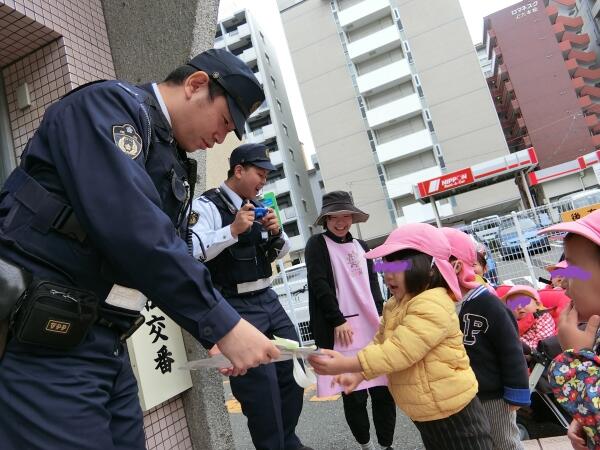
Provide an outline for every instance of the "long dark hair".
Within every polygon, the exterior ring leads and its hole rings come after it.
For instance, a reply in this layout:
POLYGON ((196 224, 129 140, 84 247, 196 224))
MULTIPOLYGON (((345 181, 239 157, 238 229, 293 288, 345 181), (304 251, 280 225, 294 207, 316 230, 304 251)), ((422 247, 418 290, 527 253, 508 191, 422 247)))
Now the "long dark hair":
POLYGON ((432 256, 426 254, 412 249, 406 249, 387 255, 384 259, 389 262, 403 260, 410 261, 410 268, 405 273, 405 285, 407 293, 415 296, 426 290, 441 287, 449 289, 449 287, 436 265, 432 265, 432 256))

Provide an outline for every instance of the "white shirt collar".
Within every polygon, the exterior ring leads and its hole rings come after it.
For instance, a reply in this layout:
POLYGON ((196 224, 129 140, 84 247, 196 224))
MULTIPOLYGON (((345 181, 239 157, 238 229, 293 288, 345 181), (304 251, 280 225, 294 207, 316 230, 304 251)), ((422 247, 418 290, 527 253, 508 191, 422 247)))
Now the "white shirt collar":
POLYGON ((238 209, 240 209, 242 205, 242 198, 236 193, 224 182, 222 183, 221 183, 220 187, 227 195, 231 200, 232 201, 234 206, 238 209))
POLYGON ((171 119, 165 103, 163 98, 158 88, 157 83, 152 83, 152 87, 154 91, 156 97, 163 113, 165 116, 170 126, 171 125, 172 127, 171 119))

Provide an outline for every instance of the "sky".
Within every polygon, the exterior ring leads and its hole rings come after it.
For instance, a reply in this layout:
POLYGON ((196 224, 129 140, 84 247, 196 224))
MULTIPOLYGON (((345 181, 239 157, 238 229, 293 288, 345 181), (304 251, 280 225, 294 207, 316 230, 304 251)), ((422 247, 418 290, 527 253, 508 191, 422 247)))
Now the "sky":
MULTIPOLYGON (((264 34, 275 48, 280 67, 285 79, 286 89, 300 141, 303 142, 308 165, 312 166, 309 155, 315 152, 313 142, 292 63, 277 6, 276 0, 220 0, 219 20, 231 15, 235 12, 244 8, 250 11, 264 34)), ((482 42, 483 24, 483 17, 518 2, 518 0, 459 0, 474 44, 482 42)))

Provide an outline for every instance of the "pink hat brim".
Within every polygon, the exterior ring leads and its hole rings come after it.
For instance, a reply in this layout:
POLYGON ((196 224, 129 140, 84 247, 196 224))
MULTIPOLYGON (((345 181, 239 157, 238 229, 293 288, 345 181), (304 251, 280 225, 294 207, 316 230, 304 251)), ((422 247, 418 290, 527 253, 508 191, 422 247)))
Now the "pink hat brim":
POLYGON ((571 233, 579 235, 591 241, 595 244, 600 246, 600 234, 596 231, 587 226, 584 221, 580 220, 581 221, 569 222, 564 222, 559 224, 553 225, 549 227, 539 231, 538 234, 546 234, 555 232, 558 233, 571 233))
POLYGON ((365 257, 369 259, 374 259, 381 258, 401 250, 404 250, 408 248, 405 244, 389 244, 383 243, 374 249, 366 252, 365 257))

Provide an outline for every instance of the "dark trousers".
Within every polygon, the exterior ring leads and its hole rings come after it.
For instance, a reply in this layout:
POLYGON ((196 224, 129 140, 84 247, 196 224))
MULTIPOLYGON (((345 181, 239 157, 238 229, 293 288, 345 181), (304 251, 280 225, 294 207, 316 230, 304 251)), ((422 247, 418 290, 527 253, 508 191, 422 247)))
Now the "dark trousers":
MULTIPOLYGON (((248 427, 254 446, 260 450, 291 450, 300 447, 301 443, 295 432, 303 403, 303 389, 294 381, 292 361, 287 361, 264 365, 251 369, 243 376, 230 378, 232 393, 241 404, 242 410, 248 421, 248 427)), ((299 341, 296 330, 280 303, 275 292, 271 288, 257 295, 242 297, 227 297, 228 301, 242 317, 271 339, 275 336, 299 341)))
POLYGON ((492 450, 493 446, 490 434, 490 424, 479 400, 476 396, 467 406, 457 413, 443 419, 424 422, 414 422, 420 433, 426 449, 431 450, 492 450))
POLYGON ((396 407, 392 396, 386 386, 378 386, 362 390, 356 391, 347 395, 342 393, 343 404, 346 420, 354 437, 359 444, 367 444, 370 440, 370 426, 367 408, 367 399, 370 394, 371 399, 373 419, 378 442, 382 446, 387 447, 392 446, 396 419, 396 407))
POLYGON ((52 350, 18 343, 15 339, 10 340, 4 357, 0 362, 0 447, 4 450, 62 449, 69 450, 141 450, 145 449, 142 412, 139 401, 137 384, 133 374, 125 346, 121 344, 115 331, 99 326, 93 326, 84 342, 75 349, 68 351, 52 350))

